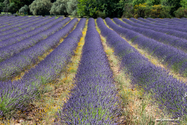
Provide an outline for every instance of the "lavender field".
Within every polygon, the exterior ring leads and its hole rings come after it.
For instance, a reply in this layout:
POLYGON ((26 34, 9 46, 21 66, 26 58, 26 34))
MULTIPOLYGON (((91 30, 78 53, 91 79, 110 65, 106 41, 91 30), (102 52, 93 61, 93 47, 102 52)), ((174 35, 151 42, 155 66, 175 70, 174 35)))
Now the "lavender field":
POLYGON ((158 124, 182 124, 187 123, 187 97, 187 18, 166 18, 162 19, 158 18, 152 19, 136 18, 122 18, 106 18, 88 19, 84 18, 28 16, 0 16, 0 114, 1 124, 46 124, 89 125, 136 125, 147 124, 151 125, 158 124), (158 119, 164 119, 163 121, 158 119))

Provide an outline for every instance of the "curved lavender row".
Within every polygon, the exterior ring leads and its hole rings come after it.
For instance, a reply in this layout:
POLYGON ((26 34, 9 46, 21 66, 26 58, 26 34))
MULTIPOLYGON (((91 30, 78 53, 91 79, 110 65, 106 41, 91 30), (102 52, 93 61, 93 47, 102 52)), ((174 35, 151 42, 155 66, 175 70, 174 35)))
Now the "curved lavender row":
MULTIPOLYGON (((79 31, 84 28, 86 19, 82 18, 75 30, 71 33, 74 38, 69 37, 69 36, 49 55, 33 69, 32 69, 27 73, 24 75, 21 81, 15 81, 12 83, 11 81, 5 82, 0 82, 0 97, 3 98, 4 96, 5 100, 7 97, 10 101, 5 102, 5 104, 9 110, 4 110, 0 109, 0 115, 4 115, 7 112, 12 110, 13 109, 24 109, 24 105, 27 104, 38 95, 37 91, 41 84, 45 84, 45 83, 55 79, 60 72, 64 67, 73 53, 73 51, 76 47, 79 40, 82 34, 83 33, 79 31), (76 41, 75 39, 76 36, 76 41)), ((2 103, 1 101, 0 104, 2 103)))
MULTIPOLYGON (((50 28, 57 23, 58 23, 63 20, 63 17, 59 18, 55 20, 51 19, 52 20, 51 22, 45 21, 48 22, 47 24, 43 25, 41 23, 41 21, 38 25, 40 26, 41 25, 43 26, 39 27, 34 30, 32 30, 23 34, 10 38, 7 39, 2 41, 1 43, 0 41, 0 48, 10 45, 11 45, 15 43, 20 42, 20 40, 25 40, 23 39, 29 38, 29 37, 39 33, 45 30, 50 28)), ((50 33, 43 35, 47 37, 49 34, 52 34, 52 32, 50 33)), ((37 25, 35 26, 37 27, 37 25)))
MULTIPOLYGON (((0 98, 4 98, 10 101, 5 101, 3 106, 5 107, 6 105, 7 109, 1 109, 0 107, 0 116, 4 115, 12 110, 19 109, 24 109, 26 105, 34 99, 39 93, 38 94, 38 89, 41 85, 56 79, 56 78, 61 71, 66 65, 70 58, 73 53, 82 34, 81 30, 84 28, 86 19, 82 18, 75 29, 75 30, 70 33, 73 38, 72 38, 68 35, 60 45, 50 54, 41 62, 33 69, 32 69, 27 73, 24 75, 21 81, 15 81, 12 83, 11 81, 5 82, 1 82, 0 80, 0 98)), ((2 104, 2 101, 0 100, 0 104, 2 104)))
MULTIPOLYGON (((13 24, 18 23, 18 21, 23 20, 28 18, 21 16, 23 17, 17 18, 19 17, 14 17, 12 16, 11 18, 9 17, 8 16, 7 19, 3 19, 1 22, 1 24, 5 24, 6 25, 10 23, 14 23, 13 24)), ((1 17, 3 18, 7 18, 4 16, 5 17, 1 17)))
MULTIPOLYGON (((158 26, 158 24, 161 25, 168 27, 169 26, 170 27, 172 26, 168 25, 169 22, 168 21, 160 23, 158 22, 157 24, 157 21, 159 21, 159 19, 155 20, 150 19, 152 20, 148 19, 150 18, 145 19, 141 18, 142 19, 138 19, 144 22, 146 22, 154 24, 158 26), (167 24, 167 22, 168 22, 168 23, 167 24)), ((182 21, 184 20, 181 20, 179 25, 181 24, 184 25, 186 24, 182 21)), ((176 26, 175 28, 177 28, 176 26)), ((181 27, 177 27, 179 28, 181 27)), ((184 27, 183 28, 184 30, 184 27)))
POLYGON ((90 18, 88 24, 88 28, 85 39, 85 44, 82 51, 82 57, 78 69, 75 80, 76 87, 72 90, 73 92, 68 101, 64 105, 64 107, 59 115, 61 124, 65 123, 69 125, 84 125, 88 124, 97 125, 101 125, 105 124, 110 125, 114 125, 113 120, 112 122, 112 117, 115 116, 114 112, 117 108, 117 100, 115 86, 113 85, 113 81, 112 77, 113 75, 111 70, 105 53, 103 47, 101 43, 100 37, 95 27, 95 23, 93 18, 90 18))
POLYGON ((158 42, 152 39, 148 38, 144 36, 143 35, 131 30, 119 27, 118 25, 113 23, 109 18, 107 18, 105 19, 108 25, 118 33, 126 38, 126 39, 131 40, 132 40, 132 42, 137 44, 142 48, 146 50, 152 54, 152 55, 158 57, 161 61, 162 59, 162 63, 166 64, 168 67, 181 74, 185 76, 187 76, 187 54, 182 51, 175 48, 171 46, 169 46, 165 44, 158 42))
POLYGON ((161 27, 157 28, 159 27, 154 25, 150 26, 152 25, 147 26, 147 23, 145 23, 141 21, 138 20, 134 21, 136 19, 132 19, 132 21, 126 20, 128 19, 124 19, 122 20, 129 24, 133 26, 144 28, 149 29, 156 31, 161 32, 168 34, 173 35, 177 37, 187 39, 187 33, 171 29, 163 28, 165 27, 159 28, 161 27))
POLYGON ((21 52, 14 56, 0 63, 0 80, 6 80, 11 77, 16 75, 16 74, 21 72, 25 68, 28 66, 33 64, 38 58, 38 56, 40 56, 46 52, 48 50, 52 48, 59 43, 60 39, 70 32, 73 28, 76 22, 78 21, 77 18, 75 18, 67 25, 62 29, 58 31, 52 35, 38 43, 34 46, 21 52))
MULTIPOLYGON (((22 30, 28 31, 26 30, 29 29, 27 30, 32 29, 33 29, 37 26, 34 25, 37 25, 43 21, 46 21, 42 23, 46 23, 47 20, 50 20, 50 18, 48 19, 44 18, 43 19, 33 20, 26 21, 29 23, 27 24, 23 24, 19 26, 13 27, 10 29, 0 32, 0 36, 6 35, 15 32, 13 33, 18 32, 22 30), (30 27, 33 26, 35 27, 30 27)), ((53 18, 51 18, 51 19, 55 19, 53 18)))
POLYGON ((50 22, 49 21, 53 20, 58 21, 59 19, 63 19, 61 18, 60 18, 56 20, 54 19, 56 18, 53 18, 43 21, 43 23, 40 21, 35 24, 36 23, 30 24, 27 25, 30 26, 23 29, 20 29, 19 31, 8 34, 1 36, 0 40, 2 41, 0 43, 3 42, 9 41, 11 39, 18 39, 19 40, 24 38, 24 35, 26 35, 25 38, 26 36, 29 37, 30 35, 29 31, 31 31, 31 32, 36 28, 40 27, 44 25, 47 25, 45 24, 50 22))
POLYGON ((3 25, 10 22, 11 21, 13 21, 11 20, 17 17, 13 16, 0 16, 1 20, 0 25, 3 25))
MULTIPOLYGON (((156 26, 159 27, 157 26, 162 27, 166 27, 167 29, 167 26, 177 27, 178 28, 183 27, 181 28, 186 28, 187 24, 186 26, 186 22, 178 19, 179 20, 173 20, 175 19, 171 20, 167 21, 168 20, 161 19, 163 20, 162 23, 159 23, 158 21, 158 24, 156 20, 153 24, 152 22, 151 25, 152 23, 155 27, 154 23, 157 24, 156 26)), ((134 18, 130 18, 130 20, 135 22, 138 23, 136 22, 143 24, 141 23, 146 23, 144 22, 143 22, 138 19, 138 20, 134 18)))
MULTIPOLYGON (((1 21, 0 28, 7 27, 5 26, 15 25, 15 24, 20 22, 17 22, 21 20, 21 18, 17 18, 13 17, 11 19, 9 18, 3 17, 3 19, 1 21)), ((23 17, 23 19, 24 19, 24 18, 23 17)))
POLYGON ((41 17, 43 16, 36 17, 32 16, 34 17, 27 17, 23 18, 19 16, 20 17, 14 17, 9 20, 7 20, 3 18, 2 22, 5 22, 3 23, 5 24, 2 23, 1 26, 3 25, 5 26, 9 26, 9 24, 14 25, 19 24, 17 23, 21 23, 19 22, 22 21, 23 19, 23 21, 27 19, 28 18, 29 19, 33 18, 38 19, 47 18, 49 17, 41 17))
POLYGON ((99 27, 101 31, 101 34, 106 37, 108 45, 114 48, 114 52, 121 60, 121 68, 125 67, 127 70, 131 75, 132 83, 140 86, 144 88, 145 91, 150 92, 151 92, 154 98, 159 102, 160 102, 160 107, 165 106, 168 110, 168 111, 172 113, 174 118, 175 117, 182 116, 182 112, 187 113, 185 110, 184 112, 184 106, 187 106, 187 103, 182 101, 182 99, 187 91, 187 85, 169 75, 167 71, 166 70, 156 66, 149 62, 147 58, 143 57, 138 51, 129 44, 114 31, 110 30, 104 23, 101 18, 98 18, 97 21, 99 27))
MULTIPOLYGON (((158 19, 160 20, 156 20, 155 23, 160 25, 171 26, 171 25, 174 26, 179 26, 180 27, 181 26, 186 26, 186 21, 184 20, 182 21, 178 19, 168 19, 170 20, 166 19, 158 19)), ((185 27, 183 27, 183 28, 184 28, 185 27)))
MULTIPOLYGON (((82 29, 84 28, 86 19, 84 18, 82 18, 75 29, 69 34, 59 46, 42 61, 33 69, 30 70, 29 73, 28 73, 24 75, 23 80, 28 84, 33 83, 37 86, 42 84, 41 83, 45 84, 46 83, 56 79, 57 75, 61 72, 64 67, 68 62, 77 46, 77 44, 82 35, 82 29), (42 82, 46 81, 45 82, 45 83, 42 82)), ((76 18, 72 20, 71 25, 73 25, 72 23, 78 20, 76 18)), ((63 36, 65 35, 61 35, 61 39, 63 36)), ((65 32, 64 30, 63 32, 65 32)), ((60 33, 59 34, 60 36, 60 33)))
MULTIPOLYGON (((176 30, 184 32, 187 32, 187 29, 179 27, 167 26, 165 26, 165 28, 170 29, 176 30)), ((154 23, 148 20, 148 18, 146 19, 141 19, 139 20, 146 21, 148 24, 146 25, 149 25, 149 23, 152 25, 154 25, 158 27, 163 27, 159 25, 161 24, 157 25, 157 23, 154 23)))
POLYGON ((0 29, 1 32, 12 28, 15 27, 23 25, 28 23, 29 22, 33 22, 30 20, 34 20, 32 21, 37 20, 38 20, 38 18, 34 19, 36 18, 30 18, 32 19, 27 18, 29 19, 26 18, 25 20, 21 20, 15 21, 15 25, 9 25, 5 27, 1 28, 0 29))
POLYGON ((149 29, 138 27, 136 27, 126 24, 118 19, 116 18, 112 19, 116 22, 115 23, 125 28, 127 28, 134 31, 144 35, 145 36, 156 40, 165 44, 170 45, 186 52, 187 52, 187 40, 183 39, 170 35, 165 34, 149 29))
POLYGON ((32 36, 17 43, 7 46, 6 46, 2 48, 0 48, 0 62, 1 62, 10 57, 13 56, 18 53, 33 46, 45 38, 44 35, 48 35, 47 36, 51 35, 51 33, 55 32, 61 28, 66 23, 71 19, 69 18, 67 18, 65 19, 59 23, 55 25, 51 28, 38 34, 32 36))

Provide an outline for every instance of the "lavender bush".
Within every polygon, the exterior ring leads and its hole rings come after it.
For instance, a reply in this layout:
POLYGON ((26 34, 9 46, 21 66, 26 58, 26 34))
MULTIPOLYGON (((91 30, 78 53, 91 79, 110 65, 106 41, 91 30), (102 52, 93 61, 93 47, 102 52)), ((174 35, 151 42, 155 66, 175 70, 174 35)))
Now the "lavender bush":
POLYGON ((66 124, 70 125, 74 124, 79 125, 87 125, 85 124, 94 125, 112 125, 116 124, 112 120, 117 113, 117 107, 118 101, 116 96, 117 92, 113 83, 112 72, 109 65, 107 58, 102 45, 100 37, 95 27, 95 23, 93 18, 90 18, 88 24, 88 28, 85 39, 85 43, 83 47, 82 53, 82 57, 78 69, 75 80, 75 87, 72 91, 72 93, 68 101, 64 105, 63 109, 59 111, 60 124, 66 124))
MULTIPOLYGON (((148 59, 143 56, 134 48, 129 44, 114 31, 110 29, 106 26, 101 18, 98 18, 97 21, 99 27, 101 31, 101 33, 107 40, 107 44, 114 49, 114 53, 120 58, 121 62, 121 68, 126 70, 131 76, 132 84, 135 84, 142 88, 147 92, 151 92, 153 96, 157 101, 157 102, 160 106, 160 108, 166 108, 170 114, 171 112, 174 118, 182 116, 182 115, 187 113, 187 111, 185 107, 187 106, 186 100, 182 101, 184 96, 187 91, 187 85, 169 75, 167 70, 163 69, 164 68, 157 67, 150 62, 149 63, 148 59)), ((106 20, 109 25, 110 26, 114 25, 109 18, 104 19, 106 20)), ((129 34, 129 38, 133 35, 129 34)))
MULTIPOLYGON (((0 116, 6 116, 10 114, 19 109, 24 110, 30 101, 34 100, 39 93, 38 89, 41 85, 51 81, 55 80, 58 75, 61 71, 66 65, 72 55, 74 50, 76 47, 78 42, 81 37, 82 33, 82 29, 84 28, 86 19, 84 17, 78 24, 75 30, 66 38, 64 40, 55 50, 51 53, 41 62, 38 65, 23 76, 22 80, 11 82, 12 81, 2 82, 0 80, 0 116)), ((56 37, 58 38, 57 34, 62 36, 63 38, 63 33, 68 31, 64 30, 60 30, 60 31, 56 33, 56 37)), ((70 23, 69 27, 74 24, 77 20, 76 18, 70 23)))
MULTIPOLYGON (((118 19, 116 18, 112 19, 118 24, 123 27, 126 28, 127 28, 134 31, 144 35, 145 36, 149 37, 150 38, 154 39, 158 41, 172 46, 187 52, 187 40, 183 39, 170 35, 165 34, 155 31, 151 29, 147 29, 145 28, 132 26, 124 23, 118 19)), ((186 34, 187 36, 187 33, 186 34)))
POLYGON ((128 40, 132 41, 134 44, 138 44, 141 48, 148 51, 152 55, 158 57, 163 64, 167 65, 167 67, 182 75, 187 76, 187 54, 182 51, 175 48, 171 46, 158 42, 157 41, 146 37, 141 34, 136 32, 129 29, 122 28, 112 22, 111 19, 107 18, 105 19, 108 25, 114 30, 122 36, 123 36, 128 40))
POLYGON ((36 23, 39 27, 40 25, 37 24, 40 23, 41 23, 41 25, 41 26, 53 20, 55 19, 53 18, 48 18, 50 19, 45 18, 41 19, 35 20, 37 19, 33 20, 33 19, 26 21, 29 22, 25 24, 24 22, 22 25, 14 27, 15 26, 11 25, 12 27, 13 28, 3 31, 0 32, 1 33, 0 36, 2 36, 7 35, 8 37, 8 34, 12 33, 21 32, 22 33, 21 29, 22 30, 27 30, 25 31, 30 30, 31 30, 37 27, 36 25, 36 23), (42 22, 44 23, 42 24, 41 21, 42 22), (34 27, 31 27, 32 26, 34 27))
MULTIPOLYGON (((18 33, 13 33, 3 36, 2 39, 5 38, 5 40, 1 41, 0 44, 0 48, 4 47, 5 46, 13 44, 29 37, 36 34, 41 32, 49 28, 54 25, 54 24, 59 22, 63 20, 63 18, 59 18, 56 20, 54 20, 47 24, 46 25, 44 20, 44 22, 40 22, 37 24, 34 25, 36 26, 32 26, 30 27, 31 29, 28 28, 24 31, 23 29, 22 34, 18 33), (35 30, 33 30, 34 27, 35 30), (13 34, 13 36, 10 35, 13 34), (45 25, 42 24, 44 23, 45 25), (35 29, 36 28, 38 29, 35 29)), ((48 22, 47 20, 46 22, 48 22)))
MULTIPOLYGON (((152 24, 150 25, 155 24, 155 26, 159 27, 163 27, 164 26, 159 26, 163 24, 164 23, 156 23, 156 20, 155 19, 151 19, 152 21, 148 21, 150 20, 150 18, 145 19, 141 19, 140 17, 140 20, 147 22, 147 24, 148 26, 150 22, 152 24)), ((171 26, 168 25, 166 26, 164 28, 176 30, 184 32, 187 32, 187 29, 184 28, 171 26)), ((181 23, 184 21, 179 22, 181 23)))
POLYGON ((28 38, 14 44, 0 48, 0 62, 1 62, 6 59, 24 50, 24 49, 28 49, 28 48, 33 46, 42 40, 45 39, 46 34, 48 37, 51 33, 55 32, 61 28, 63 28, 61 27, 71 19, 69 18, 67 18, 65 19, 59 23, 56 24, 56 21, 52 22, 47 26, 51 26, 51 28, 47 27, 50 29, 46 29, 46 27, 41 27, 33 31, 33 33, 40 33, 35 35, 34 35, 28 38), (42 31, 43 29, 43 33, 42 31))
MULTIPOLYGON (((7 80, 7 79, 17 75, 17 73, 19 73, 24 70, 27 66, 34 64, 35 62, 38 58, 38 56, 40 56, 46 52, 48 50, 52 48, 59 43, 60 39, 70 32, 73 28, 76 22, 78 21, 77 18, 74 18, 71 22, 62 29, 38 43, 34 46, 21 52, 10 58, 0 63, 0 68, 1 66, 0 73, 0 80, 7 80)), ((47 31, 50 33, 52 33, 53 32, 47 31)), ((63 26, 62 24, 61 26, 63 26)))
POLYGON ((159 26, 158 28, 158 25, 153 25, 151 24, 147 25, 148 23, 143 22, 139 20, 133 19, 130 20, 132 21, 125 19, 122 20, 129 24, 133 26, 139 27, 147 29, 149 29, 160 32, 171 35, 181 38, 187 39, 187 33, 180 31, 179 31, 172 29, 167 29, 167 27, 161 27, 159 26))

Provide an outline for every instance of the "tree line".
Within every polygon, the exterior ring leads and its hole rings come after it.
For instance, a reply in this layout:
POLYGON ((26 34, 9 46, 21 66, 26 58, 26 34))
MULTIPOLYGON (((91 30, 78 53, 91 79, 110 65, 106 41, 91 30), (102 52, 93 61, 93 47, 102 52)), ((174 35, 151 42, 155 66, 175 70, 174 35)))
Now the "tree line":
POLYGON ((91 17, 95 18, 100 17, 104 18, 107 17, 113 18, 114 17, 119 17, 117 18, 126 17, 126 18, 133 17, 137 18, 140 17, 165 18, 178 17, 187 17, 187 0, 0 0, 0 8, 1 12, 6 12, 22 14, 27 15, 27 14, 32 15, 62 15, 66 16, 71 15, 75 17, 91 17))

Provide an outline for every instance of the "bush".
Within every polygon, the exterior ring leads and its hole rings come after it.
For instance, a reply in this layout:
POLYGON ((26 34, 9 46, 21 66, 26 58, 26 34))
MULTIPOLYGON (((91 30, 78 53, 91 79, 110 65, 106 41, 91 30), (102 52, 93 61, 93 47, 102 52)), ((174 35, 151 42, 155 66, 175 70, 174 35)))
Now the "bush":
POLYGON ((187 8, 187 1, 185 0, 181 0, 180 3, 180 4, 183 8, 187 8))
POLYGON ((5 4, 2 2, 0 2, 0 9, 2 13, 4 6, 5 8, 5 4))
POLYGON ((76 0, 69 0, 67 3, 67 13, 71 15, 76 16, 77 14, 77 7, 78 1, 76 0))
POLYGON ((181 7, 173 13, 176 15, 174 16, 178 18, 187 17, 187 8, 181 7))
POLYGON ((4 0, 3 4, 2 2, 1 4, 2 5, 0 5, 3 12, 7 12, 14 13, 16 12, 16 4, 14 2, 10 3, 9 4, 9 0, 4 0))
POLYGON ((132 2, 133 6, 139 5, 145 3, 147 1, 145 0, 133 0, 132 2))
POLYGON ((46 15, 49 15, 50 13, 49 12, 51 8, 52 4, 50 1, 51 0, 36 0, 32 2, 31 5, 29 5, 30 12, 34 15, 44 15, 42 16, 46 15))
POLYGON ((132 3, 125 3, 124 7, 124 11, 122 17, 123 18, 128 18, 133 17, 134 12, 133 5, 132 3))
POLYGON ((150 9, 151 11, 151 6, 150 6, 145 3, 137 5, 134 6, 134 18, 142 17, 145 18, 143 17, 147 18, 145 17, 151 17, 150 13, 151 15, 150 9))
POLYGON ((141 17, 145 18, 149 17, 156 18, 171 18, 170 11, 171 8, 166 6, 162 6, 161 4, 152 6, 147 5, 149 4, 144 3, 143 4, 135 5, 134 8, 134 17, 136 18, 141 17))
POLYGON ((100 1, 96 0, 78 0, 77 9, 77 13, 79 17, 84 17, 84 16, 96 18, 99 16, 106 16, 111 18, 114 17, 121 17, 123 13, 124 5, 124 0, 98 0, 100 1))
POLYGON ((51 6, 50 14, 57 15, 63 15, 67 16, 68 12, 67 14, 67 4, 68 0, 57 0, 57 1, 53 3, 52 8, 51 6))
POLYGON ((28 14, 29 7, 26 5, 25 5, 19 9, 19 13, 22 14, 28 14))
POLYGON ((152 18, 171 18, 170 11, 171 8, 166 6, 162 6, 161 4, 157 5, 152 6, 151 10, 151 14, 150 14, 152 18))

